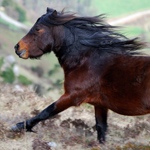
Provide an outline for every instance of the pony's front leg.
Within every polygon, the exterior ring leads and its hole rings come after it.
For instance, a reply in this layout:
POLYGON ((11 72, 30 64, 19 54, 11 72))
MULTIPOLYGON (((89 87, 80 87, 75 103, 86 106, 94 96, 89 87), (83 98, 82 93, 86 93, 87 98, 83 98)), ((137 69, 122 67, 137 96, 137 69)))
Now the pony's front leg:
POLYGON ((41 121, 44 120, 48 119, 52 117, 62 111, 72 106, 75 106, 79 104, 79 99, 78 97, 76 101, 76 98, 73 96, 72 96, 64 94, 64 95, 60 97, 60 99, 55 102, 54 103, 50 105, 40 113, 36 116, 23 122, 18 123, 13 127, 12 128, 13 131, 18 131, 22 129, 26 129, 26 131, 28 131, 32 132, 32 128, 41 121), (78 104, 75 103, 78 101, 78 104), (72 99, 73 98, 75 99, 72 99))
POLYGON ((105 135, 107 128, 107 113, 108 109, 101 106, 95 106, 95 115, 96 123, 97 137, 100 143, 104 144, 105 140, 105 135))

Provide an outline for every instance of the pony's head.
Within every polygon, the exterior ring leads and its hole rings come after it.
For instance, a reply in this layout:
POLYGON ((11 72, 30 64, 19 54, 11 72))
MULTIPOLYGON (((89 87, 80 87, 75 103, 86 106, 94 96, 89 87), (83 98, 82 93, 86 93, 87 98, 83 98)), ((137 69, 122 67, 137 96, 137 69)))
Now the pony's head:
POLYGON ((40 17, 33 26, 30 30, 15 46, 15 51, 18 56, 24 59, 31 58, 37 58, 41 56, 46 53, 48 53, 55 49, 56 50, 60 48, 62 44, 64 35, 64 30, 62 24, 68 21, 64 19, 63 18, 63 12, 59 13, 56 12, 58 11, 48 8, 47 9, 47 13, 40 17), (58 23, 58 19, 60 23, 60 19, 61 20, 61 24, 58 23))

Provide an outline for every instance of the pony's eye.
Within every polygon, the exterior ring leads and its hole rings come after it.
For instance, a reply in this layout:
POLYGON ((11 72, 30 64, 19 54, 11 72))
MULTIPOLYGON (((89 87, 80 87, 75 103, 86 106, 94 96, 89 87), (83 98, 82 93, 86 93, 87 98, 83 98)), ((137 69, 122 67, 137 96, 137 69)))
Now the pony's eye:
POLYGON ((39 28, 35 28, 36 32, 37 31, 41 30, 39 28))

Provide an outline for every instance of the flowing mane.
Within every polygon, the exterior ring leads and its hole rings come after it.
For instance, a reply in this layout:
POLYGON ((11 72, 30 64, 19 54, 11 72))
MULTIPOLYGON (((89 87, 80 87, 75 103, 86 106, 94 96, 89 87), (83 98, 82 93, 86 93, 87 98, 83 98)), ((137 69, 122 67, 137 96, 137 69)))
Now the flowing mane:
MULTIPOLYGON (((39 22, 49 27, 50 26, 55 26, 62 25, 69 29, 72 34, 73 35, 69 37, 70 44, 69 42, 67 46, 71 44, 77 45, 76 46, 76 48, 80 47, 80 45, 81 45, 99 50, 100 52, 104 51, 109 53, 122 54, 132 55, 135 54, 142 54, 137 50, 144 48, 144 44, 138 41, 138 38, 130 39, 121 34, 116 32, 117 27, 116 26, 112 26, 108 24, 104 21, 105 15, 101 15, 93 17, 79 17, 74 14, 70 14, 62 12, 55 13, 51 14, 54 10, 52 9, 48 9, 47 13, 40 17, 37 22, 39 22)), ((69 34, 67 37, 71 34, 67 33, 69 34)))

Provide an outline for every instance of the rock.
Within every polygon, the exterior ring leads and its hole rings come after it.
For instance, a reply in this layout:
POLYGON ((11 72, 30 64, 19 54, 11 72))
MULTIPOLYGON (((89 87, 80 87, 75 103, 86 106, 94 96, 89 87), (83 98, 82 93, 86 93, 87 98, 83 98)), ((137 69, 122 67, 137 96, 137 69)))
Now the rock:
POLYGON ((48 145, 52 147, 57 147, 57 144, 54 142, 49 142, 48 145))
POLYGON ((16 63, 16 61, 13 55, 9 55, 5 58, 5 62, 9 62, 7 63, 12 64, 16 63))

